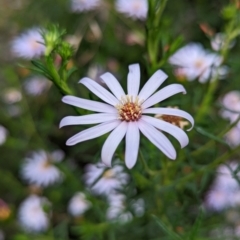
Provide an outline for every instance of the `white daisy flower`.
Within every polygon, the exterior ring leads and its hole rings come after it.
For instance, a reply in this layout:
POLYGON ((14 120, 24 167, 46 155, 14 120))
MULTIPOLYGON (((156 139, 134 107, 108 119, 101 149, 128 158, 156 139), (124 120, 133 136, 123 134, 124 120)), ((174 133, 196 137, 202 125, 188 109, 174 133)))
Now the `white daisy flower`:
POLYGON ((110 221, 118 221, 122 223, 125 223, 129 221, 133 218, 132 214, 128 211, 126 211, 125 205, 126 199, 125 195, 116 193, 114 194, 109 195, 108 200, 109 204, 109 208, 107 209, 106 218, 110 221))
POLYGON ((116 5, 116 7, 117 11, 122 13, 129 17, 133 18, 134 19, 142 19, 142 20, 146 19, 148 11, 148 1, 146 0, 117 0, 116 5))
POLYGON ((53 164, 56 160, 50 155, 52 154, 48 154, 44 151, 37 151, 39 152, 34 152, 31 158, 27 158, 21 170, 22 177, 27 180, 30 184, 34 184, 38 186, 46 187, 56 182, 58 182, 62 180, 62 174, 57 167, 53 164))
POLYGON ((220 56, 215 53, 211 53, 207 51, 203 48, 201 44, 191 43, 180 49, 174 54, 170 57, 169 61, 172 65, 177 66, 176 75, 180 74, 180 78, 186 77, 190 82, 198 78, 199 82, 203 83, 207 81, 211 76, 218 74, 219 79, 227 75, 225 66, 222 70, 220 66, 223 60, 221 56, 220 56))
POLYGON ((81 192, 77 192, 71 199, 68 206, 68 211, 71 215, 77 217, 75 216, 80 216, 87 210, 91 207, 91 202, 89 202, 86 198, 85 194, 81 192))
POLYGON ((96 194, 104 194, 108 195, 110 193, 123 188, 128 182, 129 180, 129 175, 124 172, 124 170, 123 166, 117 165, 113 166, 110 170, 105 165, 101 164, 88 164, 85 168, 85 170, 84 179, 87 186, 91 188, 92 192, 96 194))
POLYGON ((42 94, 42 93, 50 88, 51 84, 51 82, 45 78, 40 76, 34 76, 33 78, 27 79, 24 85, 24 87, 26 91, 29 95, 37 96, 42 94))
POLYGON ((224 96, 221 101, 221 103, 225 109, 223 109, 220 113, 223 118, 228 119, 232 122, 236 121, 240 114, 240 91, 234 90, 235 91, 231 91, 224 95, 224 96))
POLYGON ((0 145, 4 144, 6 140, 8 133, 7 129, 1 125, 0 126, 0 145))
POLYGON ((178 84, 172 84, 154 93, 160 85, 164 82, 167 77, 165 73, 159 70, 149 79, 139 93, 140 81, 140 68, 138 64, 129 65, 128 83, 127 85, 128 93, 126 94, 115 77, 110 73, 104 73, 101 77, 105 83, 113 93, 111 93, 91 79, 87 78, 83 78, 80 82, 96 95, 109 104, 79 98, 72 96, 67 96, 63 97, 62 101, 68 104, 85 109, 95 111, 100 113, 77 117, 71 116, 63 118, 60 124, 60 128, 67 125, 90 124, 102 123, 76 134, 65 143, 70 146, 78 143, 84 141, 98 137, 112 131, 103 146, 101 156, 102 162, 111 167, 111 161, 117 147, 126 134, 126 141, 125 160, 127 168, 132 168, 136 162, 138 154, 140 139, 140 131, 157 147, 170 159, 176 159, 176 152, 173 146, 166 136, 161 131, 167 132, 177 139, 183 148, 189 143, 188 137, 184 131, 178 127, 165 121, 160 120, 145 114, 161 114, 177 116, 185 118, 193 125, 194 121, 191 115, 184 111, 178 109, 164 108, 159 107, 155 108, 150 107, 178 93, 187 93, 182 85, 178 84))
POLYGON ((101 0, 71 0, 71 11, 74 12, 80 12, 89 11, 95 9, 100 4, 101 0))
POLYGON ((11 47, 13 52, 14 56, 29 59, 37 58, 44 54, 45 51, 44 40, 41 35, 40 30, 39 28, 33 28, 28 30, 13 40, 11 47))
POLYGON ((41 232, 47 230, 47 229, 49 225, 49 221, 48 216, 46 212, 44 212, 44 206, 49 205, 49 202, 44 198, 39 197, 35 195, 31 195, 26 199, 22 202, 19 208, 18 217, 20 224, 25 230, 32 232, 41 232))

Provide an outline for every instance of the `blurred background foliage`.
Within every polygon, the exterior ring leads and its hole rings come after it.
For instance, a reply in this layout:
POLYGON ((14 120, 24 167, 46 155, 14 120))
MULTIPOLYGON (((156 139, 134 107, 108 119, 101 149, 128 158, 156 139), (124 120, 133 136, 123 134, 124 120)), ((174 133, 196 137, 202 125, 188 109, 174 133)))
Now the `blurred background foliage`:
MULTIPOLYGON (((49 90, 38 96, 28 95, 24 87, 25 81, 34 74, 27 69, 31 65, 29 61, 14 58, 10 50, 10 42, 23 31, 33 27, 45 27, 50 23, 54 23, 67 30, 67 36, 77 43, 74 57, 69 61, 69 66, 76 66, 77 70, 71 77, 68 83, 74 89, 76 96, 92 99, 96 98, 77 83, 79 79, 95 71, 95 81, 103 72, 110 71, 120 80, 122 85, 126 88, 126 78, 129 64, 138 62, 141 66, 141 86, 149 78, 153 70, 150 69, 145 42, 146 38, 146 23, 142 21, 134 21, 115 11, 113 0, 104 0, 100 7, 93 11, 81 13, 70 13, 68 0, 51 1, 47 0, 0 0, 0 105, 1 109, 0 122, 8 131, 7 141, 0 147, 1 157, 0 166, 0 197, 8 204, 11 213, 9 218, 0 221, 0 227, 4 233, 5 239, 22 240, 100 239, 175 240, 239 239, 240 237, 227 237, 223 235, 224 229, 234 228, 240 221, 240 213, 235 223, 229 222, 227 218, 229 212, 211 213, 202 210, 203 201, 211 183, 213 182, 216 165, 207 171, 201 170, 215 159, 224 155, 230 148, 218 135, 228 127, 228 122, 220 117, 218 99, 230 90, 239 90, 239 77, 240 71, 239 54, 240 46, 238 40, 223 63, 231 68, 226 80, 220 81, 213 97, 214 100, 205 116, 189 134, 190 142, 188 147, 178 152, 178 159, 174 162, 170 161, 145 139, 141 139, 142 153, 147 162, 148 168, 156 170, 162 169, 161 174, 150 174, 140 160, 132 170, 126 170, 132 179, 124 191, 129 202, 134 198, 141 197, 145 202, 145 213, 140 217, 135 217, 127 223, 109 222, 105 219, 107 204, 104 197, 98 198, 88 194, 93 206, 82 218, 72 219, 67 213, 67 204, 72 195, 77 191, 86 191, 82 178, 84 165, 99 161, 101 147, 106 136, 91 140, 69 148, 64 144, 68 138, 78 131, 86 128, 81 126, 69 127, 59 130, 59 122, 64 116, 75 115, 74 109, 62 103, 60 91, 52 85, 49 90), (42 149, 50 152, 59 148, 65 152, 65 160, 57 164, 65 176, 64 181, 42 190, 42 195, 47 197, 52 204, 51 228, 43 233, 35 234, 24 232, 19 225, 16 217, 19 205, 32 191, 19 175, 23 161, 30 151, 42 149), (17 89, 21 94, 21 100, 13 103, 6 103, 4 97, 9 89, 17 89), (210 141, 212 143, 201 153, 191 153, 210 141)), ((189 42, 201 42, 205 48, 210 49, 210 39, 199 26, 206 24, 215 32, 224 32, 228 21, 228 5, 235 1, 223 0, 184 0, 169 0, 164 11, 159 28, 161 36, 159 58, 169 54, 164 50, 176 42, 174 51, 189 42)), ((196 81, 181 81, 188 93, 184 96, 175 96, 164 102, 162 106, 175 106, 188 111, 194 118, 210 84, 201 84, 196 81)), ((161 68, 170 76, 164 85, 176 82, 172 67, 165 61, 161 68)), ((123 143, 115 155, 121 159, 123 155, 123 143)), ((240 159, 239 151, 229 158, 224 160, 240 159)), ((179 151, 179 147, 175 140, 171 140, 179 151)), ((239 214, 239 207, 234 210, 239 214)))

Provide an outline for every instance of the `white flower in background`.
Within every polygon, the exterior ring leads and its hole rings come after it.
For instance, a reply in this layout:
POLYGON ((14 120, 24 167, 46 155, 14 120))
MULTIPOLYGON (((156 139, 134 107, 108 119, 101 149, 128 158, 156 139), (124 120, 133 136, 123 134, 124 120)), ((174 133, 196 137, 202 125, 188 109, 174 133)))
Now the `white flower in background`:
MULTIPOLYGON (((219 166, 217 170, 217 175, 214 184, 214 188, 217 188, 223 190, 230 191, 234 191, 240 189, 240 186, 236 179, 234 178, 233 173, 238 168, 239 164, 236 162, 231 162, 226 165, 223 164, 219 166)), ((236 176, 240 179, 240 172, 238 172, 236 176)))
POLYGON ((4 101, 8 104, 13 104, 18 102, 21 101, 22 97, 22 95, 20 91, 16 89, 12 88, 8 88, 10 89, 6 89, 3 93, 3 97, 2 95, 4 101))
POLYGON ((71 11, 74 12, 80 12, 89 11, 95 9, 100 4, 101 0, 71 0, 71 11))
POLYGON ((103 146, 101 154, 101 159, 107 166, 111 166, 111 161, 116 149, 121 141, 126 136, 126 140, 125 161, 128 168, 132 168, 136 162, 138 154, 140 138, 140 131, 158 148, 170 159, 176 159, 176 152, 173 146, 166 136, 161 131, 169 133, 179 141, 181 147, 185 147, 189 142, 188 137, 184 131, 171 123, 148 116, 145 114, 162 114, 182 117, 187 119, 193 125, 194 121, 191 115, 184 111, 178 109, 164 108, 159 107, 155 108, 150 107, 178 93, 187 93, 182 85, 178 84, 171 84, 154 93, 165 80, 167 76, 163 71, 159 70, 148 80, 139 93, 140 81, 140 69, 139 64, 134 64, 129 66, 129 70, 127 86, 128 92, 126 94, 117 80, 111 73, 104 73, 101 77, 113 94, 89 78, 83 78, 80 82, 96 95, 109 104, 80 98, 72 96, 67 96, 63 97, 62 101, 67 104, 101 113, 82 116, 69 116, 62 119, 60 127, 70 125, 102 123, 76 134, 65 143, 70 146, 78 143, 84 141, 98 137, 112 131, 103 146))
POLYGON ((39 197, 35 195, 31 195, 21 203, 20 208, 19 206, 18 218, 21 225, 25 230, 32 232, 41 232, 47 230, 47 229, 49 225, 49 221, 48 216, 46 212, 44 212, 44 208, 45 206, 49 206, 49 202, 44 198, 39 197))
MULTIPOLYGON (((218 51, 220 51, 223 47, 226 42, 226 35, 223 33, 217 33, 211 40, 211 45, 213 50, 218 51)), ((233 41, 229 44, 229 48, 231 48, 235 45, 235 41, 233 41)))
POLYGON ((34 184, 38 186, 46 187, 51 184, 58 182, 62 180, 62 174, 59 170, 54 164, 54 162, 58 162, 58 160, 53 158, 51 155, 42 150, 42 151, 35 152, 33 153, 31 158, 26 158, 21 170, 22 177, 27 180, 30 184, 34 184))
MULTIPOLYGON (((217 175, 211 188, 206 197, 205 204, 206 208, 207 208, 214 211, 221 211, 227 208, 231 207, 235 207, 239 205, 240 203, 240 186, 238 182, 234 177, 233 172, 238 169, 239 164, 236 162, 232 162, 225 165, 223 164, 218 167, 217 171, 217 175)), ((239 170, 236 174, 236 178, 240 179, 240 173, 239 170)))
POLYGON ((39 28, 32 28, 23 33, 14 40, 13 41, 11 46, 12 52, 15 55, 13 56, 29 59, 37 58, 44 54, 45 50, 44 41, 41 35, 40 30, 39 28))
POLYGON ((223 61, 222 57, 215 53, 211 53, 207 51, 203 48, 201 44, 194 43, 190 43, 180 49, 174 54, 169 58, 169 63, 177 67, 175 72, 178 77, 178 74, 180 78, 186 77, 190 82, 198 78, 199 82, 203 83, 207 81, 210 77, 218 75, 218 78, 222 78, 227 75, 228 69, 224 66, 220 67, 223 61))
POLYGON ((145 204, 144 200, 140 198, 140 199, 135 200, 132 204, 133 209, 136 216, 140 217, 144 214, 145 210, 145 204))
POLYGON ((142 20, 146 19, 148 11, 148 1, 146 0, 117 0, 116 3, 116 7, 117 11, 122 13, 129 17, 130 17, 134 19, 142 19, 142 20))
POLYGON ((111 221, 118 221, 122 223, 124 223, 130 221, 133 217, 131 213, 127 211, 125 205, 126 199, 125 195, 116 193, 108 196, 109 208, 107 209, 106 218, 111 221))
POLYGON ((240 121, 238 124, 225 134, 225 136, 224 136, 229 145, 235 147, 233 146, 237 146, 240 145, 240 121))
POLYGON ((91 65, 88 70, 87 75, 87 76, 93 80, 94 80, 101 85, 105 85, 104 81, 101 78, 101 76, 104 72, 104 70, 102 66, 97 64, 93 64, 95 65, 91 65))
POLYGON ((3 231, 0 229, 0 240, 5 240, 5 236, 3 231))
POLYGON ((104 194, 108 195, 110 193, 123 188, 128 182, 129 180, 129 176, 128 174, 124 172, 124 170, 123 166, 117 165, 113 166, 110 170, 105 165, 101 164, 88 164, 85 168, 85 170, 84 179, 87 186, 91 188, 92 191, 96 194, 104 194))
POLYGON ((77 192, 71 199, 68 206, 68 211, 71 215, 77 217, 75 216, 80 216, 87 210, 91 207, 91 202, 89 202, 86 198, 85 194, 81 192, 77 192))
POLYGON ((8 133, 7 129, 1 125, 0 126, 0 145, 4 144, 6 140, 8 133))
POLYGON ((31 78, 26 80, 24 84, 24 87, 26 91, 29 95, 33 95, 35 96, 40 95, 45 91, 49 89, 51 85, 51 82, 45 78, 40 76, 35 76, 31 78))
POLYGON ((225 109, 222 109, 220 113, 223 118, 228 119, 232 122, 236 121, 237 119, 240 115, 240 91, 234 90, 235 91, 231 91, 224 95, 224 96, 221 101, 221 103, 225 109))

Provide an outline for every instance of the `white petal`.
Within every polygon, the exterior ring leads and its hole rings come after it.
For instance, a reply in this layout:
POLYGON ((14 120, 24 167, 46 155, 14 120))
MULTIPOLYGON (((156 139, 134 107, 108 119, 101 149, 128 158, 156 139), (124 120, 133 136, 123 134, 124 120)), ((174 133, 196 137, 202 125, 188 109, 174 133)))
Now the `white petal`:
POLYGON ((129 65, 129 70, 127 83, 128 95, 135 96, 137 96, 139 91, 140 83, 140 68, 139 64, 131 64, 133 65, 129 65))
POLYGON ((148 116, 142 116, 142 119, 155 127, 159 129, 168 133, 178 140, 182 148, 189 144, 189 140, 187 134, 180 128, 172 124, 162 120, 160 120, 156 118, 148 116))
POLYGON ((119 116, 118 114, 104 113, 100 113, 98 114, 93 114, 81 116, 68 116, 62 119, 60 123, 60 128, 64 126, 71 125, 89 124, 93 124, 100 123, 113 120, 117 120, 119 116))
POLYGON ((176 152, 172 144, 171 143, 164 134, 163 134, 155 128, 143 120, 139 120, 138 122, 138 126, 141 132, 158 148, 169 158, 175 160, 176 158, 176 152))
POLYGON ((160 90, 153 95, 143 103, 142 108, 144 109, 149 107, 164 100, 169 97, 178 93, 183 92, 185 95, 186 91, 185 88, 180 84, 173 84, 169 85, 160 90))
POLYGON ((119 82, 111 73, 108 72, 100 76, 104 82, 105 82, 108 87, 116 97, 120 100, 121 100, 121 97, 126 95, 123 90, 119 82))
POLYGON ((104 103, 99 102, 85 99, 80 98, 73 96, 64 96, 62 99, 63 102, 70 105, 85 109, 98 112, 111 113, 117 113, 117 109, 116 108, 104 103))
POLYGON ((111 167, 111 164, 112 158, 116 149, 121 141, 125 135, 127 130, 128 123, 124 121, 118 126, 118 127, 114 129, 108 137, 105 142, 102 148, 101 157, 102 160, 104 164, 110 167, 111 167))
POLYGON ((121 122, 120 120, 113 120, 115 121, 107 122, 103 123, 85 130, 75 135, 69 139, 68 140, 65 144, 71 146, 84 141, 99 137, 99 136, 103 135, 117 127, 121 122))
POLYGON ((179 109, 167 108, 148 108, 150 109, 145 109, 144 108, 143 113, 154 114, 158 114, 169 115, 181 117, 187 119, 191 124, 192 125, 190 129, 187 130, 189 131, 193 128, 194 124, 194 120, 192 116, 188 113, 184 111, 179 109))
POLYGON ((104 101, 114 106, 118 104, 119 102, 112 94, 100 85, 94 81, 89 78, 85 77, 78 82, 81 83, 87 87, 93 93, 104 101))
POLYGON ((157 89, 167 78, 168 76, 161 70, 157 70, 146 83, 143 87, 139 94, 139 99, 144 100, 148 99, 157 89))
POLYGON ((128 127, 126 135, 126 141, 125 158, 126 166, 130 169, 134 166, 137 160, 139 147, 140 139, 140 135, 137 123, 135 122, 129 122, 128 125, 128 127))

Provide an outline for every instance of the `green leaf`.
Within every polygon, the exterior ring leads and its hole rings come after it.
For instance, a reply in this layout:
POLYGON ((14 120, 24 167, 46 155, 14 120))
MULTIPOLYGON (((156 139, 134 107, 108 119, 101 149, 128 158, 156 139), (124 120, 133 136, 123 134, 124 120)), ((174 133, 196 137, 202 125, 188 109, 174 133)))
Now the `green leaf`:
POLYGON ((76 69, 78 68, 75 67, 71 68, 71 69, 67 71, 67 79, 76 71, 78 70, 76 69))
POLYGON ((218 137, 208 132, 202 128, 200 127, 195 127, 196 131, 201 134, 220 143, 221 143, 229 147, 227 143, 225 141, 218 137))
POLYGON ((46 73, 46 74, 51 76, 51 74, 47 68, 45 67, 41 61, 33 60, 31 62, 35 67, 39 69, 43 72, 46 73))
POLYGON ((197 219, 196 220, 192 229, 189 235, 188 239, 191 240, 196 240, 197 234, 201 225, 203 218, 203 210, 204 209, 200 208, 200 212, 197 219))
POLYGON ((152 215, 152 216, 157 223, 165 233, 169 236, 171 240, 183 240, 182 238, 170 229, 161 221, 154 215, 152 215))

